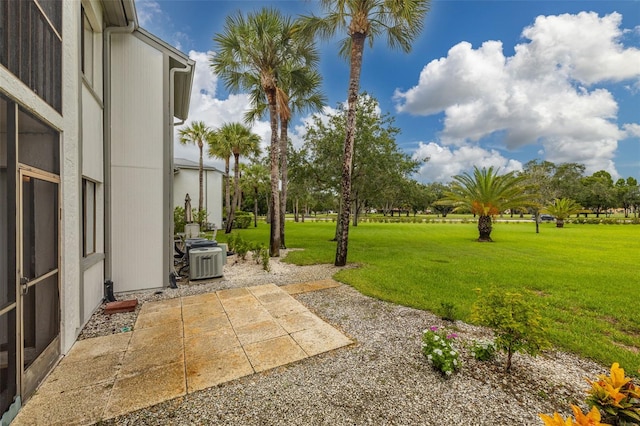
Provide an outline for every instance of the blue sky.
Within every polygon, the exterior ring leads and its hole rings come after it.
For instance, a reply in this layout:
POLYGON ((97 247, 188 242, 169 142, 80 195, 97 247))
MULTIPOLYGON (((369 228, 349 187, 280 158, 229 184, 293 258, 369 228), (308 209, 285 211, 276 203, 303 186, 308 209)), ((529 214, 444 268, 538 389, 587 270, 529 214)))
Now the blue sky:
MULTIPOLYGON (((443 181, 478 166, 496 166, 506 171, 519 169, 528 161, 534 159, 584 163, 589 174, 604 168, 616 178, 633 176, 640 181, 640 1, 532 1, 433 0, 422 33, 408 54, 390 50, 381 37, 373 48, 365 47, 361 88, 378 99, 382 110, 393 115, 402 133, 396 138, 400 148, 417 159, 429 158, 414 178, 422 182, 443 181)), ((292 16, 322 12, 315 1, 235 1, 135 0, 141 26, 186 53, 197 62, 189 120, 203 120, 214 128, 231 121, 241 121, 249 100, 245 94, 229 94, 208 67, 208 58, 216 49, 212 36, 223 31, 225 17, 240 10, 246 13, 268 6, 292 16)), ((323 90, 329 100, 322 114, 331 114, 346 97, 349 65, 337 56, 336 42, 320 42, 323 90)), ((301 144, 306 117, 296 117, 289 132, 295 144, 301 144)), ((197 148, 175 145, 175 156, 197 160, 197 148)), ((256 122, 252 129, 268 141, 269 127, 267 122, 256 122)))

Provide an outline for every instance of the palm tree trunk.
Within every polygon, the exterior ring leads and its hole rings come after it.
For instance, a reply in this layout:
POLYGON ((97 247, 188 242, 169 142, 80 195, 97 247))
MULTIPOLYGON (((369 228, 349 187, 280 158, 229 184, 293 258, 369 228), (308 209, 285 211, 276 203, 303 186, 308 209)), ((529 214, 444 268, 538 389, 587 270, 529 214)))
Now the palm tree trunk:
POLYGON ((229 175, 230 165, 230 157, 225 158, 225 205, 227 220, 228 221, 231 215, 231 211, 230 190, 230 179, 229 175))
POLYGON ((204 185, 203 174, 203 145, 202 141, 198 141, 199 153, 199 201, 198 205, 199 211, 202 211, 203 209, 204 192, 203 189, 204 185))
POLYGON ((254 186, 254 227, 257 227, 258 205, 258 187, 256 186, 254 186))
POLYGON ((480 215, 478 219, 478 225, 479 235, 478 242, 492 242, 490 235, 492 231, 492 221, 491 216, 485 215, 480 215))
POLYGON ((356 106, 358 98, 359 85, 362 63, 362 59, 366 35, 356 31, 352 36, 350 72, 348 95, 348 105, 347 120, 342 172, 342 209, 339 220, 340 231, 338 236, 335 262, 335 266, 342 266, 346 265, 347 259, 349 226, 351 202, 351 182, 352 164, 356 127, 356 106))
POLYGON ((282 249, 286 249, 285 238, 285 220, 287 197, 288 175, 288 163, 287 159, 288 151, 288 120, 284 119, 280 119, 280 159, 281 189, 280 212, 280 246, 282 249))
POLYGON ((234 193, 233 202, 231 203, 231 207, 230 212, 227 218, 226 228, 225 233, 230 233, 232 229, 233 223, 235 216, 236 206, 238 202, 239 193, 240 189, 239 180, 239 153, 234 153, 234 193))
POLYGON ((280 208, 278 183, 279 179, 279 149, 278 126, 278 117, 276 103, 276 91, 275 86, 271 87, 265 87, 265 92, 267 95, 269 106, 271 134, 270 153, 271 203, 270 245, 270 257, 279 257, 280 243, 280 208))

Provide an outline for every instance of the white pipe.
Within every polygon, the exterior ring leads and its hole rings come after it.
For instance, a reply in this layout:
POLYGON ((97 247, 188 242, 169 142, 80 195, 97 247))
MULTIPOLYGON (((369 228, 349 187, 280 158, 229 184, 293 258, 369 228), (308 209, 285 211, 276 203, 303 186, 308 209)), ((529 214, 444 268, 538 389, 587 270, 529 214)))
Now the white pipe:
MULTIPOLYGON (((169 164, 170 182, 172 182, 174 165, 173 152, 174 127, 184 124, 185 120, 174 123, 175 93, 175 73, 187 73, 191 72, 192 66, 187 63, 184 68, 170 68, 169 96, 170 100, 169 112, 170 116, 168 118, 171 124, 170 130, 172 143, 170 145, 168 154, 169 160, 169 164)), ((165 257, 169 263, 170 272, 169 273, 170 287, 174 288, 174 280, 177 275, 173 262, 173 234, 175 234, 173 220, 173 185, 167 185, 167 189, 166 193, 168 197, 167 202, 169 206, 169 215, 167 219, 169 222, 169 228, 171 231, 168 236, 164 237, 171 241, 164 246, 171 247, 165 257)))
POLYGON ((134 21, 130 21, 126 27, 111 26, 105 29, 103 35, 103 96, 104 100, 103 121, 103 135, 104 141, 103 145, 104 167, 104 240, 105 264, 104 277, 106 281, 112 279, 112 245, 111 228, 112 224, 111 205, 111 34, 118 33, 130 34, 138 28, 134 21))

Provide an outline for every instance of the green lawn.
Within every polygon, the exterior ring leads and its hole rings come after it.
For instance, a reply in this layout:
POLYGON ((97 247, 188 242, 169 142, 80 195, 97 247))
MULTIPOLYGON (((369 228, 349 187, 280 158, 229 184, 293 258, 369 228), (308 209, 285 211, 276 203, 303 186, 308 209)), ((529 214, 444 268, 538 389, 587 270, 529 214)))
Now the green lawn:
MULTIPOLYGON (((384 300, 438 313, 442 303, 454 303, 459 319, 469 321, 470 308, 476 299, 475 288, 497 288, 511 291, 526 292, 548 318, 550 338, 556 346, 596 360, 607 367, 616 360, 631 375, 640 368, 640 225, 568 225, 563 229, 556 229, 554 224, 541 223, 539 235, 535 233, 535 224, 531 223, 494 223, 493 243, 476 243, 477 229, 474 223, 446 223, 400 224, 364 223, 350 229, 348 262, 361 264, 361 268, 341 271, 335 278, 352 286, 365 294, 384 300)), ((306 249, 288 254, 287 261, 298 264, 333 263, 336 243, 330 241, 335 229, 335 223, 286 223, 287 246, 306 249)), ((269 226, 261 222, 258 228, 239 231, 248 240, 268 242, 269 226)), ((224 241, 224 235, 218 234, 219 240, 224 241)))

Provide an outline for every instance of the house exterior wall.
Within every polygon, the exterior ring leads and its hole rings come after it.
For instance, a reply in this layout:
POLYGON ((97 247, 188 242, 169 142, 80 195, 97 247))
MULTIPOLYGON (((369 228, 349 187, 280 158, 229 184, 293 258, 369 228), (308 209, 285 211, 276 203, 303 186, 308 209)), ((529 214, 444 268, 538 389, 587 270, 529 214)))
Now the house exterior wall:
POLYGON ((163 54, 136 37, 128 34, 113 34, 111 49, 112 54, 111 81, 112 92, 111 103, 111 116, 112 124, 111 149, 112 274, 114 289, 118 292, 160 287, 164 285, 163 238, 163 144, 163 54))
POLYGON ((80 309, 80 318, 81 326, 90 318, 93 312, 100 304, 103 298, 104 268, 104 235, 105 231, 104 214, 104 192, 105 188, 104 173, 104 138, 103 59, 102 36, 104 28, 101 5, 96 1, 85 0, 82 4, 93 30, 93 35, 89 41, 85 39, 85 43, 91 42, 93 55, 92 60, 91 75, 82 79, 82 114, 81 118, 82 138, 81 150, 82 160, 82 177, 95 183, 96 200, 95 207, 95 252, 84 259, 81 265, 82 273, 79 298, 82 302, 80 309))
POLYGON ((81 6, 79 2, 63 2, 63 41, 62 86, 62 102, 63 116, 61 129, 61 200, 62 214, 60 235, 61 261, 60 276, 61 338, 61 352, 66 353, 74 343, 81 327, 80 298, 79 284, 81 279, 80 261, 81 255, 79 241, 81 241, 81 194, 80 190, 81 180, 81 129, 80 125, 81 115, 81 92, 80 57, 74 53, 79 51, 80 41, 80 26, 81 6))
MULTIPOLYGON (((205 170, 203 176, 204 197, 205 199, 204 206, 208 213, 207 222, 214 224, 217 229, 222 228, 223 208, 223 173, 211 170, 205 170)), ((178 173, 174 173, 174 207, 184 207, 186 193, 188 193, 191 199, 191 204, 194 209, 197 209, 199 204, 199 175, 198 170, 185 168, 181 168, 178 173)))
MULTIPOLYGON (((170 67, 177 68, 187 63, 180 85, 180 117, 185 118, 188 108, 187 86, 191 84, 193 61, 143 30, 125 34, 111 33, 111 99, 104 99, 103 47, 109 47, 104 38, 109 34, 104 22, 115 22, 106 2, 99 0, 57 2, 62 11, 61 29, 55 28, 61 44, 61 73, 49 80, 61 93, 53 107, 42 99, 26 84, 0 64, 0 91, 5 105, 14 103, 59 136, 59 200, 58 267, 59 303, 43 306, 60 313, 60 335, 50 342, 52 362, 71 348, 86 321, 101 303, 109 253, 105 253, 107 236, 111 236, 115 291, 124 291, 160 287, 168 280, 167 272, 172 265, 168 241, 172 241, 170 227, 173 116, 169 101, 170 67), (83 257, 83 180, 95 183, 95 252, 83 257), (90 77, 82 72, 82 11, 83 7, 94 31, 90 41, 93 53, 90 77), (106 206, 107 188, 111 188, 111 204, 106 206), (109 223, 105 218, 110 211, 113 217, 109 223), (106 144, 106 134, 110 131, 110 144, 106 144)), ((13 194, 5 190, 6 200, 0 206, 0 223, 12 223, 14 230, 0 228, 0 239, 6 243, 0 249, 0 258, 14 257, 0 263, 4 287, 13 286, 19 292, 17 282, 19 242, 6 242, 15 233, 15 241, 20 236, 19 219, 11 199, 20 190, 12 188, 13 194)), ((0 147, 0 162, 5 170, 0 175, 5 187, 9 176, 13 186, 20 188, 18 177, 8 175, 6 141, 0 147)), ((5 334, 15 332, 13 337, 21 353, 19 327, 7 325, 5 320, 3 342, 11 338, 5 334)), ((20 322, 22 303, 19 297, 9 312, 20 322)), ((52 363, 33 373, 34 385, 47 373, 52 363)), ((20 394, 20 378, 3 377, 3 386, 10 381, 20 394)), ((55 321, 49 319, 42 328, 56 328, 55 321)), ((16 374, 20 375, 22 364, 14 359, 16 374)), ((43 202, 52 207, 51 198, 41 196, 43 202)), ((132 22, 129 27, 118 27, 121 31, 135 28, 132 22)), ((18 167, 12 153, 11 167, 18 167)), ((48 296, 47 300, 56 301, 52 291, 48 296)), ((24 141, 29 137, 22 134, 19 140, 24 141)), ((12 405, 20 405, 19 398, 12 405)), ((24 390, 27 397, 31 390, 24 390)))

